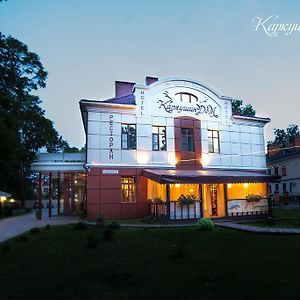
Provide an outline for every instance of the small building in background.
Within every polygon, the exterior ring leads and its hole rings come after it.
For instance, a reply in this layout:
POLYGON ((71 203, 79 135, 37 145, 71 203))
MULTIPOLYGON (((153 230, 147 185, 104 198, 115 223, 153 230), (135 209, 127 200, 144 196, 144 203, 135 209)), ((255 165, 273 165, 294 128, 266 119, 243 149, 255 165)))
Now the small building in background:
POLYGON ((278 145, 268 145, 267 162, 268 174, 271 175, 279 176, 282 178, 277 182, 270 183, 269 188, 270 195, 274 197, 275 204, 280 204, 281 201, 286 204, 290 202, 298 203, 298 196, 300 196, 300 136, 296 136, 293 143, 283 148, 278 145))

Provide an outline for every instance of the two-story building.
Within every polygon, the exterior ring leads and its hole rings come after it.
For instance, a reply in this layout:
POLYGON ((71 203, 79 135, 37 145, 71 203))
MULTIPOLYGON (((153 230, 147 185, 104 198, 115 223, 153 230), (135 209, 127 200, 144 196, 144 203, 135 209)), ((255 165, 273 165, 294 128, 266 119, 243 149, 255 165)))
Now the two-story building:
POLYGON ((276 176, 280 176, 282 178, 277 182, 271 182, 269 187, 270 189, 270 195, 274 196, 275 202, 279 204, 279 198, 289 196, 290 200, 296 196, 300 196, 300 173, 299 169, 300 165, 300 136, 296 136, 293 143, 284 148, 283 148, 278 145, 269 145, 268 148, 267 160, 268 174, 276 176))
POLYGON ((117 81, 115 85, 116 93, 114 98, 100 101, 84 99, 79 102, 86 135, 87 150, 85 167, 87 171, 86 204, 88 218, 93 220, 100 214, 112 219, 140 218, 149 215, 149 199, 160 204, 152 205, 159 213, 164 214, 170 219, 180 219, 206 217, 216 217, 267 213, 268 182, 273 178, 266 173, 266 163, 264 137, 264 127, 271 119, 258 117, 248 117, 232 114, 232 98, 225 96, 206 84, 193 79, 179 77, 161 78, 147 77, 144 84, 117 81), (195 195, 196 201, 189 205, 182 205, 179 200, 180 195, 195 195), (249 194, 260 195, 261 201, 251 201, 249 194))

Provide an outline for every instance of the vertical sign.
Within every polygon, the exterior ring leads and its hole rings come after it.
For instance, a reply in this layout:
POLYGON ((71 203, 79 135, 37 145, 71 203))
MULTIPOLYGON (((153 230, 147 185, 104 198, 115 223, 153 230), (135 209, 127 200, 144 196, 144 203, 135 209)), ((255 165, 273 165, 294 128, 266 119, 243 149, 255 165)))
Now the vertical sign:
POLYGON ((141 108, 140 106, 141 115, 145 115, 144 114, 143 112, 145 107, 144 104, 144 98, 145 100, 144 94, 144 90, 141 90, 140 101, 141 99, 141 108))
POLYGON ((109 115, 109 159, 113 159, 113 147, 114 143, 113 130, 113 117, 114 117, 113 115, 109 115))

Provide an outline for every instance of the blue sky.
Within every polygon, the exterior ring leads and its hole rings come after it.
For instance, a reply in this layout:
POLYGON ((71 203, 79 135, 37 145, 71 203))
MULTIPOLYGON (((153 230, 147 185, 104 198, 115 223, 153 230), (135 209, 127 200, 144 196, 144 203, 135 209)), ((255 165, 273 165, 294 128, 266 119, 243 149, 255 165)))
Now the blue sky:
POLYGON ((53 120, 56 128, 71 145, 82 146, 85 140, 78 102, 81 98, 102 99, 114 96, 114 80, 130 81, 142 83, 146 75, 161 77, 168 76, 188 76, 210 84, 225 95, 240 98, 254 106, 258 116, 270 117, 272 121, 266 128, 266 141, 272 138, 273 128, 278 127, 284 128, 293 123, 299 124, 298 104, 300 91, 299 76, 300 59, 299 55, 300 43, 300 30, 287 36, 282 33, 275 37, 269 37, 261 30, 254 32, 256 23, 251 20, 257 16, 264 18, 277 14, 279 23, 300 23, 300 1, 240 1, 236 0, 202 1, 153 0, 149 1, 119 0, 104 1, 98 0, 9 0, 0 4, 0 29, 4 35, 12 35, 28 45, 30 50, 40 55, 42 62, 49 74, 46 88, 37 92, 41 98, 48 117, 53 120))

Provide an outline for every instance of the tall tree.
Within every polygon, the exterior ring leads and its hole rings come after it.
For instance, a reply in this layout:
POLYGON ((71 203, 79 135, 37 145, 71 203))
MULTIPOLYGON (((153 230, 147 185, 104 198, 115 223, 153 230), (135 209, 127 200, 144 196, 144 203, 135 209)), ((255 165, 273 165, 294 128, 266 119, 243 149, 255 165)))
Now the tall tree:
POLYGON ((47 75, 38 55, 29 51, 27 46, 18 40, 10 36, 6 37, 0 31, 0 156, 0 188, 11 192, 15 195, 24 199, 26 186, 30 171, 30 166, 36 155, 38 149, 45 146, 51 152, 61 149, 69 145, 59 135, 53 126, 52 121, 46 118, 43 111, 39 105, 41 101, 38 97, 31 94, 32 91, 45 87, 47 75))
POLYGON ((249 104, 245 106, 243 106, 243 100, 233 100, 232 103, 232 110, 233 114, 241 115, 251 117, 255 116, 256 112, 252 106, 252 105, 249 104))
POLYGON ((286 129, 275 128, 274 131, 274 140, 267 143, 270 145, 277 145, 283 148, 288 146, 288 145, 292 144, 295 138, 295 137, 300 135, 300 130, 298 125, 295 124, 291 124, 293 125, 289 125, 286 129))

